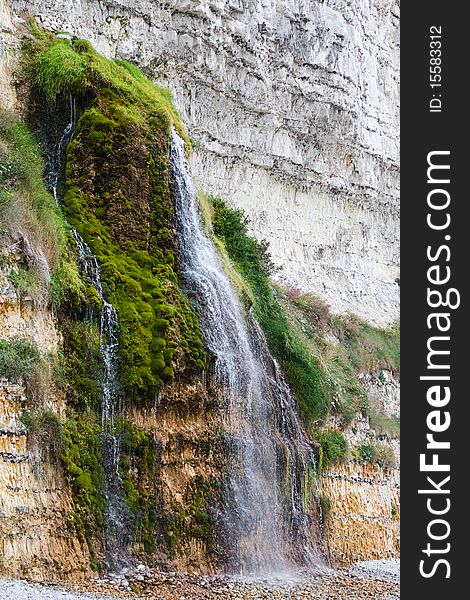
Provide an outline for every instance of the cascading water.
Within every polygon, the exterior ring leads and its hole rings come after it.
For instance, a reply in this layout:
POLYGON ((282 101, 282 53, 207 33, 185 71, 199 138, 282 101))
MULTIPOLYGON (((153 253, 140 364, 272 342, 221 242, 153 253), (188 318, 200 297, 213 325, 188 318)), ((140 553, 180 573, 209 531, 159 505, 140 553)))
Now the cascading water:
MULTIPOLYGON (((118 354, 119 344, 118 340, 119 326, 116 310, 104 297, 98 261, 87 244, 76 230, 71 227, 71 234, 76 244, 78 265, 82 276, 96 291, 101 301, 100 328, 100 353, 103 363, 102 394, 102 420, 103 464, 105 475, 105 495, 106 499, 105 526, 105 560, 109 569, 123 566, 129 563, 127 548, 130 538, 128 523, 129 514, 123 498, 122 484, 119 472, 120 452, 120 438, 115 429, 115 417, 122 412, 122 397, 119 392, 118 377, 118 354)), ((69 119, 58 141, 46 155, 46 170, 45 179, 51 190, 57 204, 60 204, 59 187, 66 150, 73 136, 77 117, 76 99, 70 94, 69 99, 69 119)))
POLYGON ((57 204, 59 204, 58 187, 60 179, 64 155, 67 147, 72 138, 76 122, 76 100, 74 96, 70 94, 69 99, 69 120, 66 125, 59 140, 53 147, 51 151, 46 152, 47 162, 47 167, 45 177, 46 182, 51 190, 57 204))
POLYGON ((260 574, 285 572, 298 565, 310 564, 318 557, 312 539, 312 524, 308 514, 308 505, 313 496, 311 487, 315 464, 313 451, 303 431, 295 409, 295 403, 276 363, 268 350, 264 335, 256 321, 244 311, 223 268, 215 246, 204 230, 181 138, 173 130, 170 156, 174 182, 177 232, 184 279, 198 306, 200 321, 209 348, 215 358, 215 377, 217 388, 223 391, 225 409, 224 416, 230 466, 228 498, 221 517, 225 546, 232 549, 230 570, 244 574, 260 574))
POLYGON ((121 415, 123 405, 118 383, 118 371, 119 325, 115 307, 104 299, 99 266, 98 261, 76 230, 71 231, 77 247, 77 259, 82 276, 96 291, 101 301, 100 330, 100 351, 104 369, 102 383, 102 422, 103 464, 105 475, 105 495, 106 499, 105 526, 105 560, 109 569, 128 565, 130 560, 127 549, 131 537, 128 524, 129 512, 123 499, 122 483, 119 471, 121 441, 115 427, 115 417, 121 415))

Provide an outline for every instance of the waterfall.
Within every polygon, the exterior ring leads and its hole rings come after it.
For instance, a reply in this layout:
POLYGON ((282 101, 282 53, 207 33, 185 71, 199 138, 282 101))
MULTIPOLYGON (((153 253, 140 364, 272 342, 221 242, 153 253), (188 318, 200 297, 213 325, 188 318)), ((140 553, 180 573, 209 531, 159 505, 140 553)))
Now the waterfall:
POLYGON ((47 166, 45 177, 46 183, 49 187, 57 204, 59 204, 58 190, 58 186, 61 174, 64 156, 66 149, 72 138, 76 122, 76 98, 70 93, 68 102, 69 106, 69 119, 59 139, 50 152, 46 152, 47 166))
POLYGON ((100 354, 103 362, 102 399, 101 405, 102 419, 103 464, 105 475, 105 487, 104 491, 106 500, 105 525, 105 558, 108 570, 127 565, 130 561, 127 550, 131 537, 128 523, 130 518, 128 509, 123 498, 122 482, 119 471, 121 441, 115 427, 115 417, 122 413, 123 403, 119 390, 118 375, 119 324, 115 307, 104 299, 100 270, 98 262, 92 251, 74 228, 71 232, 77 246, 77 260, 82 277, 95 289, 101 301, 100 330, 100 354))
MULTIPOLYGON (((80 235, 74 228, 69 228, 76 245, 78 266, 82 278, 95 289, 101 301, 100 328, 100 342, 99 349, 103 364, 102 391, 102 426, 103 464, 105 475, 104 493, 106 498, 105 527, 105 560, 109 569, 127 565, 129 561, 127 546, 131 539, 129 527, 129 512, 123 498, 122 481, 119 473, 120 453, 120 436, 116 433, 115 419, 122 411, 122 397, 119 391, 118 378, 119 323, 115 308, 104 299, 100 268, 96 257, 80 235)), ((60 137, 50 150, 46 152, 46 167, 45 180, 52 192, 56 203, 60 205, 59 191, 58 187, 62 174, 65 153, 74 133, 77 116, 76 98, 71 94, 68 99, 68 120, 60 137)))
POLYGON ((297 566, 311 564, 318 557, 312 538, 312 525, 307 506, 312 499, 312 477, 315 470, 314 454, 298 418, 294 400, 277 364, 269 352, 264 335, 254 318, 244 310, 224 270, 215 246, 204 230, 182 140, 173 130, 170 156, 174 183, 177 235, 185 283, 197 306, 201 325, 207 345, 215 360, 214 373, 217 389, 221 390, 230 472, 227 499, 220 516, 222 530, 219 535, 231 556, 229 570, 243 574, 261 574, 286 572, 297 566))

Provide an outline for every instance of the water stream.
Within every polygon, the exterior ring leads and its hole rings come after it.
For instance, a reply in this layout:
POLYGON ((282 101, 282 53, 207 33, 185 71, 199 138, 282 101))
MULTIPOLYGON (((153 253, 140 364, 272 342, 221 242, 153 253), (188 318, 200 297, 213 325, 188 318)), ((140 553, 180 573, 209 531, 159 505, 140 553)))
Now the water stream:
MULTIPOLYGON (((122 482, 119 472, 120 454, 120 438, 116 431, 115 418, 122 413, 123 400, 119 390, 118 378, 119 324, 116 310, 104 297, 99 264, 94 254, 77 231, 71 227, 71 234, 77 247, 77 261, 81 277, 95 289, 101 301, 100 326, 100 342, 99 349, 103 364, 101 413, 102 419, 102 437, 103 455, 102 460, 105 476, 104 494, 106 499, 105 524, 105 559, 108 569, 115 569, 129 564, 129 557, 127 547, 131 539, 129 525, 129 512, 123 497, 122 482)), ((58 205, 61 201, 59 189, 67 147, 73 137, 77 116, 77 107, 76 100, 71 94, 68 99, 68 120, 58 140, 46 154, 46 170, 45 179, 58 205)), ((93 317, 92 310, 89 316, 93 317)))
POLYGON ((173 131, 170 157, 174 182, 177 234, 185 283, 198 308, 201 325, 209 348, 215 359, 216 388, 223 391, 223 408, 230 472, 227 501, 222 509, 220 521, 222 530, 219 536, 230 556, 229 571, 243 574, 259 574, 288 572, 294 567, 313 563, 318 557, 312 538, 312 525, 307 505, 313 500, 312 480, 315 469, 314 454, 300 423, 293 398, 276 362, 269 352, 264 335, 254 318, 245 311, 225 272, 215 246, 205 231, 199 212, 198 204, 181 138, 173 131))

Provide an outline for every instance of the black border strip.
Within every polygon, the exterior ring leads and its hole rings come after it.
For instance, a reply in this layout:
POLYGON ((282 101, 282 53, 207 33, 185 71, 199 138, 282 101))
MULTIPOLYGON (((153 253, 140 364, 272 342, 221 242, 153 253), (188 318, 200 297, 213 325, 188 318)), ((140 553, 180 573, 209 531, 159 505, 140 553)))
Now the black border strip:
MULTIPOLYGON (((470 571, 465 544, 470 531, 470 493, 465 489, 470 481, 467 464, 470 457, 470 400, 466 384, 470 371, 467 344, 470 328, 466 315, 468 292, 468 266, 470 230, 466 215, 470 200, 464 180, 470 169, 465 163, 470 150, 466 148, 469 120, 465 88, 470 70, 468 64, 469 53, 465 43, 468 38, 468 24, 457 3, 430 1, 424 3, 408 2, 401 7, 401 242, 401 261, 402 395, 401 406, 402 440, 401 463, 402 475, 401 548, 402 598, 457 599, 467 597, 465 575, 470 571), (434 410, 440 411, 431 423, 444 422, 448 411, 451 420, 449 429, 435 435, 435 439, 450 442, 450 449, 427 450, 428 416, 434 410), (429 307, 427 296, 427 287, 445 292, 451 287, 459 291, 461 304, 459 308, 429 307), (446 405, 432 407, 427 398, 427 390, 433 385, 450 388, 451 397, 446 405), (433 189, 444 189, 450 196, 449 208, 438 211, 428 207, 428 194, 433 189), (450 351, 449 355, 431 357, 435 364, 450 365, 449 369, 428 369, 428 342, 430 337, 441 335, 451 339, 431 341, 432 347, 450 351), (431 170, 431 179, 450 179, 450 183, 427 182, 428 154, 433 151, 450 151, 449 155, 433 155, 432 161, 450 165, 450 171, 431 170), (420 469, 420 453, 427 453, 426 463, 432 462, 432 453, 437 452, 439 463, 450 465, 450 472, 425 472, 420 469), (428 328, 427 317, 434 312, 449 313, 449 332, 438 332, 435 317, 428 328), (445 222, 447 211, 451 220, 447 229, 433 230, 427 223, 427 217, 445 222), (429 51, 440 47, 441 86, 429 86, 435 78, 438 54, 429 51), (432 477, 441 490, 448 489, 450 493, 418 494, 419 489, 434 489, 427 476, 432 477), (429 276, 442 279, 450 271, 450 282, 434 285, 428 281, 428 268, 439 265, 429 276), (420 380, 420 376, 450 376, 450 381, 420 380), (451 258, 444 248, 433 261, 427 257, 427 247, 434 258, 441 246, 448 246, 451 258), (450 509, 442 515, 430 515, 429 506, 435 510, 450 509), (436 518, 447 521, 451 530, 443 523, 429 524, 436 518), (430 100, 435 111, 440 107, 437 99, 442 101, 441 112, 430 112, 430 100), (429 526, 432 535, 444 538, 436 541, 429 537, 429 526), (420 563, 422 571, 433 576, 424 577, 420 572, 420 563), (425 554, 428 542, 431 552, 425 554), (449 475, 448 483, 440 483, 449 475)), ((430 200, 444 203, 447 197, 445 192, 435 192, 430 200)), ((439 322, 444 326, 446 317, 439 322)), ((458 297, 454 292, 452 302, 458 297)))

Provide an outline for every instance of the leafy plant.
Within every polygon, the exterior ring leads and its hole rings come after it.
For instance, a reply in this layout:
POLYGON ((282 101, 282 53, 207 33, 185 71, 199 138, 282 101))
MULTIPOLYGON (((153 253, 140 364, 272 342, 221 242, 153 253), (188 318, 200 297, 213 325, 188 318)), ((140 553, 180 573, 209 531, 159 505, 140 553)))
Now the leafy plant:
POLYGON ((371 443, 369 444, 364 444, 359 446, 353 450, 353 456, 360 461, 366 462, 375 463, 382 467, 394 468, 396 462, 393 450, 390 446, 384 446, 371 443))
POLYGON ((338 430, 329 428, 321 430, 320 429, 312 431, 312 436, 320 445, 320 449, 319 472, 335 463, 342 462, 347 458, 348 452, 348 447, 347 442, 342 433, 338 430))
POLYGON ((24 383, 33 373, 40 359, 40 354, 37 348, 29 339, 24 338, 0 339, 0 376, 16 383, 24 383))

